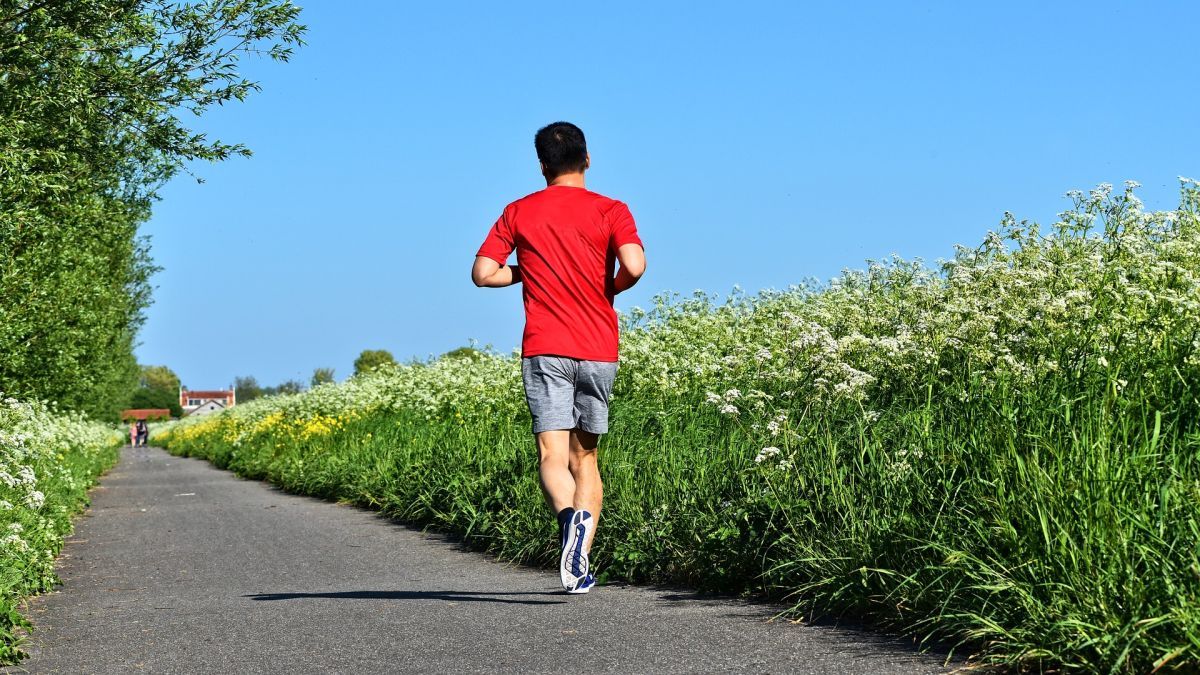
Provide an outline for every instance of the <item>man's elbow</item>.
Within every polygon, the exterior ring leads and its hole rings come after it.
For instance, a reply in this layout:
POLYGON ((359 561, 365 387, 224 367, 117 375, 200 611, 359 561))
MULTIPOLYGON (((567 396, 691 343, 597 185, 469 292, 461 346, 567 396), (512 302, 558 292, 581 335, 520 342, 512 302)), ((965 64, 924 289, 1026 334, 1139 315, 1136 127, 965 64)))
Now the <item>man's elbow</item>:
POLYGON ((494 268, 481 258, 472 266, 471 276, 472 282, 476 287, 483 287, 487 286, 489 281, 495 270, 494 268))
POLYGON ((646 262, 643 256, 638 256, 631 259, 628 259, 622 262, 622 267, 625 271, 632 279, 636 280, 641 278, 645 272, 646 268, 646 262))

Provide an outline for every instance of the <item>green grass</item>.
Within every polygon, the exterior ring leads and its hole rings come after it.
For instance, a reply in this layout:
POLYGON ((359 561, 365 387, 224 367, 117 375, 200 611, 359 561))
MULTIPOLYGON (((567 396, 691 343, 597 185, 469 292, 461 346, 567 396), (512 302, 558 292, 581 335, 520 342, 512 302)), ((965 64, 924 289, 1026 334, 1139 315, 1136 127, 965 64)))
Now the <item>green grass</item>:
MULTIPOLYGON (((659 298, 653 310, 624 317, 621 367, 600 461, 607 497, 593 556, 607 579, 684 584, 701 589, 785 599, 800 617, 847 617, 931 644, 936 640, 981 663, 1030 670, 1126 673, 1200 670, 1200 187, 1185 182, 1181 208, 1168 214, 1143 214, 1130 189, 1116 198, 1098 189, 1044 236, 1036 226, 1010 220, 978 249, 964 249, 938 272, 900 260, 845 275, 835 283, 714 303, 707 297, 659 298)), ((442 359, 242 406, 211 419, 179 424, 159 436, 171 449, 298 492, 371 506, 401 520, 459 534, 468 543, 510 560, 548 566, 556 560, 554 526, 537 488, 535 457, 515 359, 485 352, 476 358, 442 359)))

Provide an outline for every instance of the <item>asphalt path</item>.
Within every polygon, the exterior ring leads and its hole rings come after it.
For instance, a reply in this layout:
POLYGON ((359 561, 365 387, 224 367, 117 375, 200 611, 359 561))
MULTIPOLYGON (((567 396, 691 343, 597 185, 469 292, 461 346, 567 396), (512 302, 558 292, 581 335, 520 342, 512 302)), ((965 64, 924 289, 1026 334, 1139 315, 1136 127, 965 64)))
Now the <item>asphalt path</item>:
POLYGON ((779 607, 652 588, 608 585, 580 597, 563 594, 555 572, 505 564, 358 508, 285 493, 263 483, 240 479, 199 460, 172 457, 160 449, 126 449, 118 466, 102 480, 59 561, 61 588, 31 601, 26 611, 37 627, 24 647, 32 656, 18 669, 38 673, 193 673, 618 672, 945 673, 942 655, 917 654, 910 645, 866 632, 772 620, 779 607))

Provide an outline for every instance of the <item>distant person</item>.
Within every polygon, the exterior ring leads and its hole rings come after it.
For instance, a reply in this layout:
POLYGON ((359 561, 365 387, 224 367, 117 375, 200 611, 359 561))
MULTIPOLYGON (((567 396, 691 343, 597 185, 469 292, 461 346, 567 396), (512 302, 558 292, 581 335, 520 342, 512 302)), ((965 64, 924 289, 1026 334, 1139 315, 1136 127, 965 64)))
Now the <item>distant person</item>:
POLYGON ((137 438, 137 445, 144 447, 147 445, 148 437, 148 425, 145 419, 139 419, 136 424, 137 438))
POLYGON ((136 448, 138 437, 137 424, 136 420, 131 420, 130 427, 130 445, 136 448))
POLYGON ((585 189, 584 173, 591 165, 583 132, 573 124, 559 121, 537 131, 534 146, 548 187, 508 204, 478 251, 471 279, 479 287, 503 287, 522 282, 526 321, 522 343, 522 378, 539 455, 540 480, 547 502, 557 516, 560 536, 560 580, 568 593, 587 593, 596 582, 588 558, 602 504, 602 483, 597 461, 598 436, 608 431, 608 402, 618 366, 618 320, 612 303, 615 295, 633 286, 645 270, 644 249, 627 205, 585 189), (518 264, 505 265, 515 248, 518 264))

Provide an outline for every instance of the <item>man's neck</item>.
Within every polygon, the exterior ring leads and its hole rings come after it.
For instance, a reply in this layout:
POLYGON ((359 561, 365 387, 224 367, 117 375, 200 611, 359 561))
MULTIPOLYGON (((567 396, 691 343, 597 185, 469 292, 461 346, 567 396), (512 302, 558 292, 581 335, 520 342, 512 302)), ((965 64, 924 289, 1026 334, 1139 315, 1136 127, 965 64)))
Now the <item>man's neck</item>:
POLYGON ((553 179, 547 180, 547 186, 563 186, 583 188, 585 187, 584 173, 573 173, 561 174, 553 179))

